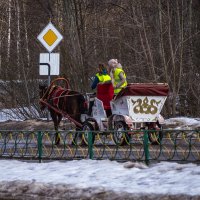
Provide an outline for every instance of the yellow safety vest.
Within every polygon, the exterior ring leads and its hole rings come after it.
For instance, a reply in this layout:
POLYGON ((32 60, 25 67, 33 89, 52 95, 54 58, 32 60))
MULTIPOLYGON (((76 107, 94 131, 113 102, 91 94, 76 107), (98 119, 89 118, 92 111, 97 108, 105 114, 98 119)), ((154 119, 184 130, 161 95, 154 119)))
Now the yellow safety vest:
MULTIPOLYGON (((126 75, 124 71, 120 68, 116 68, 114 71, 113 75, 114 79, 114 86, 116 86, 121 80, 119 74, 122 72, 126 80, 126 75)), ((119 86, 121 87, 119 88, 114 89, 114 94, 118 94, 121 90, 127 86, 127 81, 126 81, 122 84, 124 85, 119 86)))
POLYGON ((107 74, 101 74, 97 73, 96 76, 98 77, 99 81, 99 82, 103 83, 106 82, 111 81, 111 77, 107 74))

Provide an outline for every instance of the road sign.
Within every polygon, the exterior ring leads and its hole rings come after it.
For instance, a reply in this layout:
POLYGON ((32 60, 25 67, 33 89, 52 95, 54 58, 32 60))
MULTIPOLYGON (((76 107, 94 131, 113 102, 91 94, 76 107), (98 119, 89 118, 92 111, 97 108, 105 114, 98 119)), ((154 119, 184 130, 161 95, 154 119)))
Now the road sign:
POLYGON ((50 53, 52 54, 46 53, 40 53, 40 61, 38 62, 43 63, 48 63, 50 66, 50 74, 48 72, 49 68, 48 70, 48 65, 45 65, 43 64, 39 66, 39 74, 41 75, 59 75, 59 69, 60 57, 59 53, 50 53))
POLYGON ((37 39, 38 37, 38 39, 47 50, 47 51, 51 53, 53 50, 60 42, 63 38, 63 37, 51 22, 42 30, 42 32, 38 35, 37 39))

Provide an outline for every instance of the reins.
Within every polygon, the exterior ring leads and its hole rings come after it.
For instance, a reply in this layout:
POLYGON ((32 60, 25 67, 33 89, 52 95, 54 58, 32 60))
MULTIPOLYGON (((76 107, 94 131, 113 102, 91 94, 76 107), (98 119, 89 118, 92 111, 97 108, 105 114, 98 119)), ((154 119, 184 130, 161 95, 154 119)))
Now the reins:
MULTIPOLYGON (((75 96, 84 95, 80 93, 78 94, 66 95, 62 95, 58 97, 54 97, 49 100, 56 99, 60 98, 65 97, 75 96)), ((72 91, 71 89, 70 91, 72 91)))

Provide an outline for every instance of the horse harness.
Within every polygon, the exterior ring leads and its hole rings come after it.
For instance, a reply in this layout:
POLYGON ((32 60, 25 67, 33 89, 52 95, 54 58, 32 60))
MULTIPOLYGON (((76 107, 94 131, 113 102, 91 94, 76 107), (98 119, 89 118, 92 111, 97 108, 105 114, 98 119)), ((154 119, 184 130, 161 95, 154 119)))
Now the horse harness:
POLYGON ((59 86, 57 87, 55 86, 51 93, 48 95, 48 101, 57 108, 59 108, 59 102, 61 97, 64 98, 64 102, 66 103, 66 97, 65 99, 63 95, 65 94, 66 96, 69 92, 69 90, 67 90, 59 86))
POLYGON ((40 103, 44 102, 45 101, 56 108, 60 109, 64 109, 62 108, 60 108, 59 105, 60 99, 63 98, 64 102, 63 106, 66 105, 67 101, 67 100, 66 96, 67 97, 79 95, 81 94, 73 94, 71 95, 69 94, 71 90, 69 89, 64 88, 60 86, 53 85, 51 88, 47 89, 47 93, 46 91, 45 93, 41 99, 40 103))

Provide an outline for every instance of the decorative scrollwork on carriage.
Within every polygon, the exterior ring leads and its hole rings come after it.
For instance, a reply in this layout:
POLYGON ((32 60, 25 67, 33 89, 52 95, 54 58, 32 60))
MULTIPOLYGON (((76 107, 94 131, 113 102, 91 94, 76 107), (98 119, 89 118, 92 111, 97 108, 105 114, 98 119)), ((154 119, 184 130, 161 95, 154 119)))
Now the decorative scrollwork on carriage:
POLYGON ((145 99, 139 98, 136 100, 131 99, 131 101, 133 104, 133 112, 137 114, 156 114, 158 111, 158 106, 161 102, 161 100, 157 101, 154 99, 149 100, 148 97, 143 98, 145 99))

